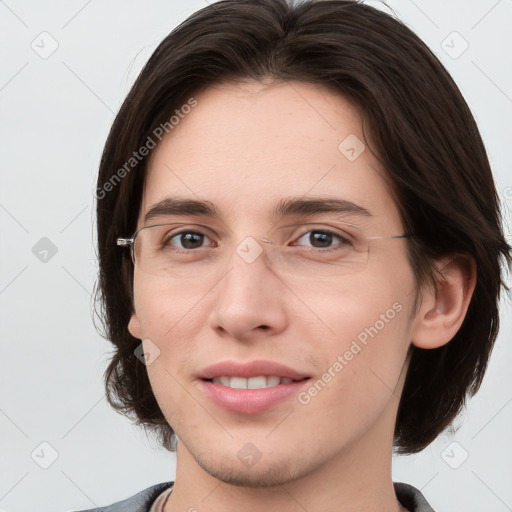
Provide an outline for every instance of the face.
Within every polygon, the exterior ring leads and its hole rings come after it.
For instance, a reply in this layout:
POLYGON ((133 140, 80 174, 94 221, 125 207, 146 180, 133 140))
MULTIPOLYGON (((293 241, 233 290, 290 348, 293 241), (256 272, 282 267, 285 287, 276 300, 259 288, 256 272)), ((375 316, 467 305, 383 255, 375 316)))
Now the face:
POLYGON ((162 411, 179 438, 178 461, 188 458, 199 468, 224 481, 248 486, 274 485, 294 480, 356 453, 378 457, 389 450, 411 337, 411 312, 416 288, 407 256, 405 239, 370 240, 364 267, 355 265, 341 272, 335 262, 338 253, 319 254, 346 242, 330 233, 342 235, 348 222, 361 237, 385 237, 404 234, 401 219, 382 177, 383 172, 363 140, 361 115, 347 100, 319 86, 297 82, 268 86, 252 82, 212 87, 196 96, 197 104, 168 134, 151 155, 138 225, 174 223, 171 234, 181 230, 197 234, 173 236, 170 248, 190 253, 180 253, 182 272, 154 275, 134 266, 134 312, 129 325, 130 333, 143 341, 148 351, 160 350, 158 356, 147 368, 152 388, 162 411), (321 199, 345 200, 346 210, 311 213, 306 209, 273 213, 276 206, 284 201, 321 199), (170 211, 166 198, 212 203, 219 216, 170 211), (248 384, 263 389, 230 389, 248 384))

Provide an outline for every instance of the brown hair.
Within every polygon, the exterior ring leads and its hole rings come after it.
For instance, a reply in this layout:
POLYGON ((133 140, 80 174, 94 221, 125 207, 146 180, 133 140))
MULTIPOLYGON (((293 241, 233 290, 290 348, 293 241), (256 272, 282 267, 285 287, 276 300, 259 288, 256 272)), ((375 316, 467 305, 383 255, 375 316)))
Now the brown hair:
POLYGON ((498 303, 503 280, 502 260, 510 266, 510 248, 503 236, 498 200, 486 152, 471 112, 451 77, 429 48, 405 25, 387 14, 352 0, 307 0, 296 4, 293 0, 221 0, 194 13, 161 42, 136 80, 115 119, 104 148, 98 178, 97 224, 100 268, 97 295, 106 336, 116 348, 104 377, 109 404, 156 433, 164 447, 172 449, 172 431, 155 400, 145 366, 133 354, 138 342, 126 330, 132 310, 133 266, 128 252, 115 245, 116 237, 133 233, 137 224, 147 160, 136 152, 155 138, 159 126, 168 126, 171 115, 197 93, 215 83, 245 80, 293 80, 322 84, 346 98, 359 108, 370 136, 365 141, 384 166, 406 231, 416 234, 409 241, 409 259, 419 287, 433 276, 433 259, 461 252, 475 259, 478 280, 465 320, 454 338, 442 348, 427 350, 411 347, 411 359, 396 421, 395 446, 400 453, 414 453, 426 447, 459 413, 467 397, 479 389, 498 330, 498 303))

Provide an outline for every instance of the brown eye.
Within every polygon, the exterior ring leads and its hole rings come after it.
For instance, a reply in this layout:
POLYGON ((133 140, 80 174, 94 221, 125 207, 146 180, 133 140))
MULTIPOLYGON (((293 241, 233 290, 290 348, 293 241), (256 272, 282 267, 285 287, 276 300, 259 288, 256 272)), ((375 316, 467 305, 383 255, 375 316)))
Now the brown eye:
POLYGON ((311 244, 312 245, 305 245, 314 249, 329 249, 338 246, 343 246, 350 245, 350 240, 334 232, 327 230, 314 229, 305 233, 297 240, 296 244, 302 240, 311 244))
POLYGON ((205 235, 203 233, 191 231, 181 231, 183 232, 176 233, 168 237, 164 242, 164 246, 171 246, 176 248, 180 250, 191 250, 196 249, 202 247, 205 239, 209 240, 209 238, 205 235))

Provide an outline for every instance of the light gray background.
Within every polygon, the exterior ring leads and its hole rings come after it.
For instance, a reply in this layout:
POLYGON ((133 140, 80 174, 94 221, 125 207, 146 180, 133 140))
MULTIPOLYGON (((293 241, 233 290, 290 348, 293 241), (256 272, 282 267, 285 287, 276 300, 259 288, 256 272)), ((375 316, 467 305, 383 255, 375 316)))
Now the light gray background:
MULTIPOLYGON (((91 298, 96 272, 93 192, 101 150, 113 118, 134 79, 159 42, 180 22, 205 4, 204 0, 180 1, 153 0, 149 2, 82 0, 45 2, 0 0, 1 75, 0 80, 1 158, 0 219, 1 223, 0 310, 1 319, 0 398, 0 509, 7 511, 65 511, 103 505, 125 498, 146 487, 174 478, 174 455, 166 452, 106 405, 101 379, 111 348, 94 330, 91 318, 91 298), (46 236, 58 251, 43 253, 48 241, 38 242, 46 236), (59 47, 48 56, 53 44, 59 47)), ((512 202, 511 150, 512 132, 512 0, 440 0, 432 1, 392 0, 388 3, 443 61, 459 85, 478 122, 493 166, 499 193, 509 213, 512 202)), ((423 490, 436 511, 497 512, 512 510, 512 416, 510 299, 502 304, 502 330, 480 393, 470 401, 456 435, 444 435, 421 454, 394 460, 394 479, 408 482, 423 490)))

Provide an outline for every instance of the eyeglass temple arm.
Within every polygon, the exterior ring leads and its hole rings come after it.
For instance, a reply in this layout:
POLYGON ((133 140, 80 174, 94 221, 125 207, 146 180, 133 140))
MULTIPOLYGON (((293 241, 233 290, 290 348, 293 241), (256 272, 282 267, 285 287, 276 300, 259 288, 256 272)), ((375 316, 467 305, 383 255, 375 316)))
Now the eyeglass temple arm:
POLYGON ((413 234, 403 234, 401 235, 379 236, 371 237, 366 238, 369 240, 389 239, 393 239, 408 238, 413 236, 413 234))
POLYGON ((119 237, 118 239, 117 237, 116 244, 118 246, 131 246, 133 243, 134 239, 132 238, 125 238, 119 237))

